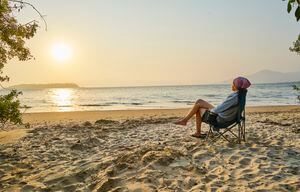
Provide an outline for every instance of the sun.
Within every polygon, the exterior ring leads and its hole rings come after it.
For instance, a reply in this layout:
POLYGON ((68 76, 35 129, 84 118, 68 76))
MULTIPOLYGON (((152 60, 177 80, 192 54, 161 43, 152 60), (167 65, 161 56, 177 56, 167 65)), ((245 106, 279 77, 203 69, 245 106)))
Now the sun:
POLYGON ((60 61, 66 61, 70 59, 71 59, 72 55, 72 50, 70 46, 70 45, 63 43, 57 43, 53 45, 52 50, 52 55, 55 60, 60 61))

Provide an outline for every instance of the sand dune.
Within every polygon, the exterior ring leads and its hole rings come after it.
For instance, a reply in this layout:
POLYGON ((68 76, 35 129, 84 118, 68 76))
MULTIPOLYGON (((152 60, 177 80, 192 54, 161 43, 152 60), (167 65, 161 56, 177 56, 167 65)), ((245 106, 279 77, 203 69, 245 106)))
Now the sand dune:
POLYGON ((107 120, 100 120, 96 122, 48 124, 40 124, 28 130, 28 134, 17 142, 0 145, 0 188, 5 191, 160 191, 297 191, 300 187, 300 141, 299 137, 300 125, 300 109, 289 112, 257 112, 248 114, 247 131, 247 142, 240 144, 231 144, 222 140, 212 145, 189 136, 194 130, 194 121, 186 127, 176 126, 171 123, 177 118, 170 116, 161 118, 151 117, 133 119, 107 120))

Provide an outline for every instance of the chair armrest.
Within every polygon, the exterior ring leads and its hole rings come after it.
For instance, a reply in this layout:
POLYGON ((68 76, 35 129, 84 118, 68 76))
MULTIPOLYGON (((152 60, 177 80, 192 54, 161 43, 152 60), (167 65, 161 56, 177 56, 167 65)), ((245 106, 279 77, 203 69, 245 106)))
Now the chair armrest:
POLYGON ((209 110, 208 110, 210 114, 217 116, 218 116, 218 114, 213 112, 209 110))

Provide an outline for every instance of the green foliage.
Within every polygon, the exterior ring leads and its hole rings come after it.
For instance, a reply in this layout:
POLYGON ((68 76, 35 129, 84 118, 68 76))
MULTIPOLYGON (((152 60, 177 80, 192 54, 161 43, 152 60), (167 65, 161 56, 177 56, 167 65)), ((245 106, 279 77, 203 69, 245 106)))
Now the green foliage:
MULTIPOLYGON (((295 12, 294 15, 298 23, 299 20, 300 22, 300 0, 288 0, 287 8, 287 12, 290 13, 293 9, 294 8, 295 8, 295 12)), ((294 43, 293 41, 293 46, 288 49, 292 52, 298 53, 300 56, 300 34, 299 34, 298 38, 294 43)))
POLYGON ((287 8, 287 12, 290 13, 292 11, 293 7, 295 7, 295 11, 294 15, 295 15, 297 21, 299 21, 300 19, 300 0, 288 0, 287 8))
POLYGON ((0 124, 4 127, 6 123, 10 122, 11 123, 18 124, 22 124, 21 114, 19 108, 20 110, 20 101, 18 100, 18 96, 22 93, 15 90, 12 90, 9 94, 0 96, 0 124))
MULTIPOLYGON (((292 85, 293 89, 299 92, 300 92, 300 88, 296 85, 292 85)), ((297 97, 300 103, 300 95, 297 96, 297 97)))
MULTIPOLYGON (((16 13, 20 12, 25 6, 25 5, 29 5, 35 9, 32 5, 22 0, 0 0, 0 82, 9 81, 9 76, 3 76, 3 69, 5 65, 10 59, 16 58, 21 61, 25 61, 32 58, 29 48, 25 46, 25 41, 32 38, 35 34, 38 26, 35 20, 29 22, 25 24, 19 23, 16 18, 16 13)), ((16 124, 21 124, 22 122, 20 110, 20 102, 17 97, 22 93, 15 90, 11 90, 7 95, 0 95, 0 124, 4 125, 9 122, 16 124)))
POLYGON ((298 38, 294 43, 293 41, 293 46, 289 48, 291 50, 289 51, 295 52, 299 54, 300 54, 300 34, 299 34, 298 38))
POLYGON ((297 91, 300 91, 300 88, 296 85, 292 85, 293 89, 297 91))
MULTIPOLYGON (((0 3, 0 61, 0 72, 2 70, 7 61, 13 58, 17 58, 21 61, 30 60, 32 56, 29 49, 25 45, 25 40, 32 38, 35 34, 38 26, 36 22, 32 21, 26 24, 19 23, 15 17, 14 12, 17 12, 24 7, 22 4, 10 3, 6 0, 1 0, 0 3)), ((5 80, 8 80, 8 77, 4 77, 5 80)), ((2 78, 1 80, 3 80, 3 76, 2 78)))

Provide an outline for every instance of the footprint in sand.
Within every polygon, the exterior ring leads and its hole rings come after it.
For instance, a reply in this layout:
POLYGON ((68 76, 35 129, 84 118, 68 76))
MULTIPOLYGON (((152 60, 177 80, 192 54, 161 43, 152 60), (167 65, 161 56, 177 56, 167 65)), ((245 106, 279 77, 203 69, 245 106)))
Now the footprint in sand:
POLYGON ((246 157, 244 158, 242 158, 239 162, 240 165, 242 165, 242 167, 245 167, 250 165, 251 161, 251 159, 246 157))
POLYGON ((26 185, 20 189, 22 190, 20 191, 25 191, 23 192, 30 191, 35 191, 35 187, 31 185, 26 185))
MULTIPOLYGON (((127 186, 125 187, 129 190, 127 191, 136 192, 142 192, 147 191, 151 192, 154 191, 152 192, 156 191, 154 187, 146 184, 144 183, 129 183, 125 185, 127 186)), ((120 191, 122 191, 121 189, 120 191)))
POLYGON ((183 185, 185 189, 189 189, 196 185, 197 185, 198 182, 193 178, 191 177, 186 177, 183 182, 183 185))
POLYGON ((215 157, 211 154, 207 152, 203 151, 200 151, 195 153, 194 152, 193 157, 194 161, 198 163, 199 164, 203 163, 215 157))
POLYGON ((256 178, 257 175, 253 173, 248 173, 241 176, 241 178, 245 179, 247 181, 251 181, 251 180, 256 178))
POLYGON ((241 157, 238 155, 234 155, 230 156, 229 160, 228 160, 230 164, 236 164, 236 161, 240 159, 241 157))
POLYGON ((259 152, 260 149, 255 147, 251 147, 248 149, 249 151, 254 153, 259 152))

